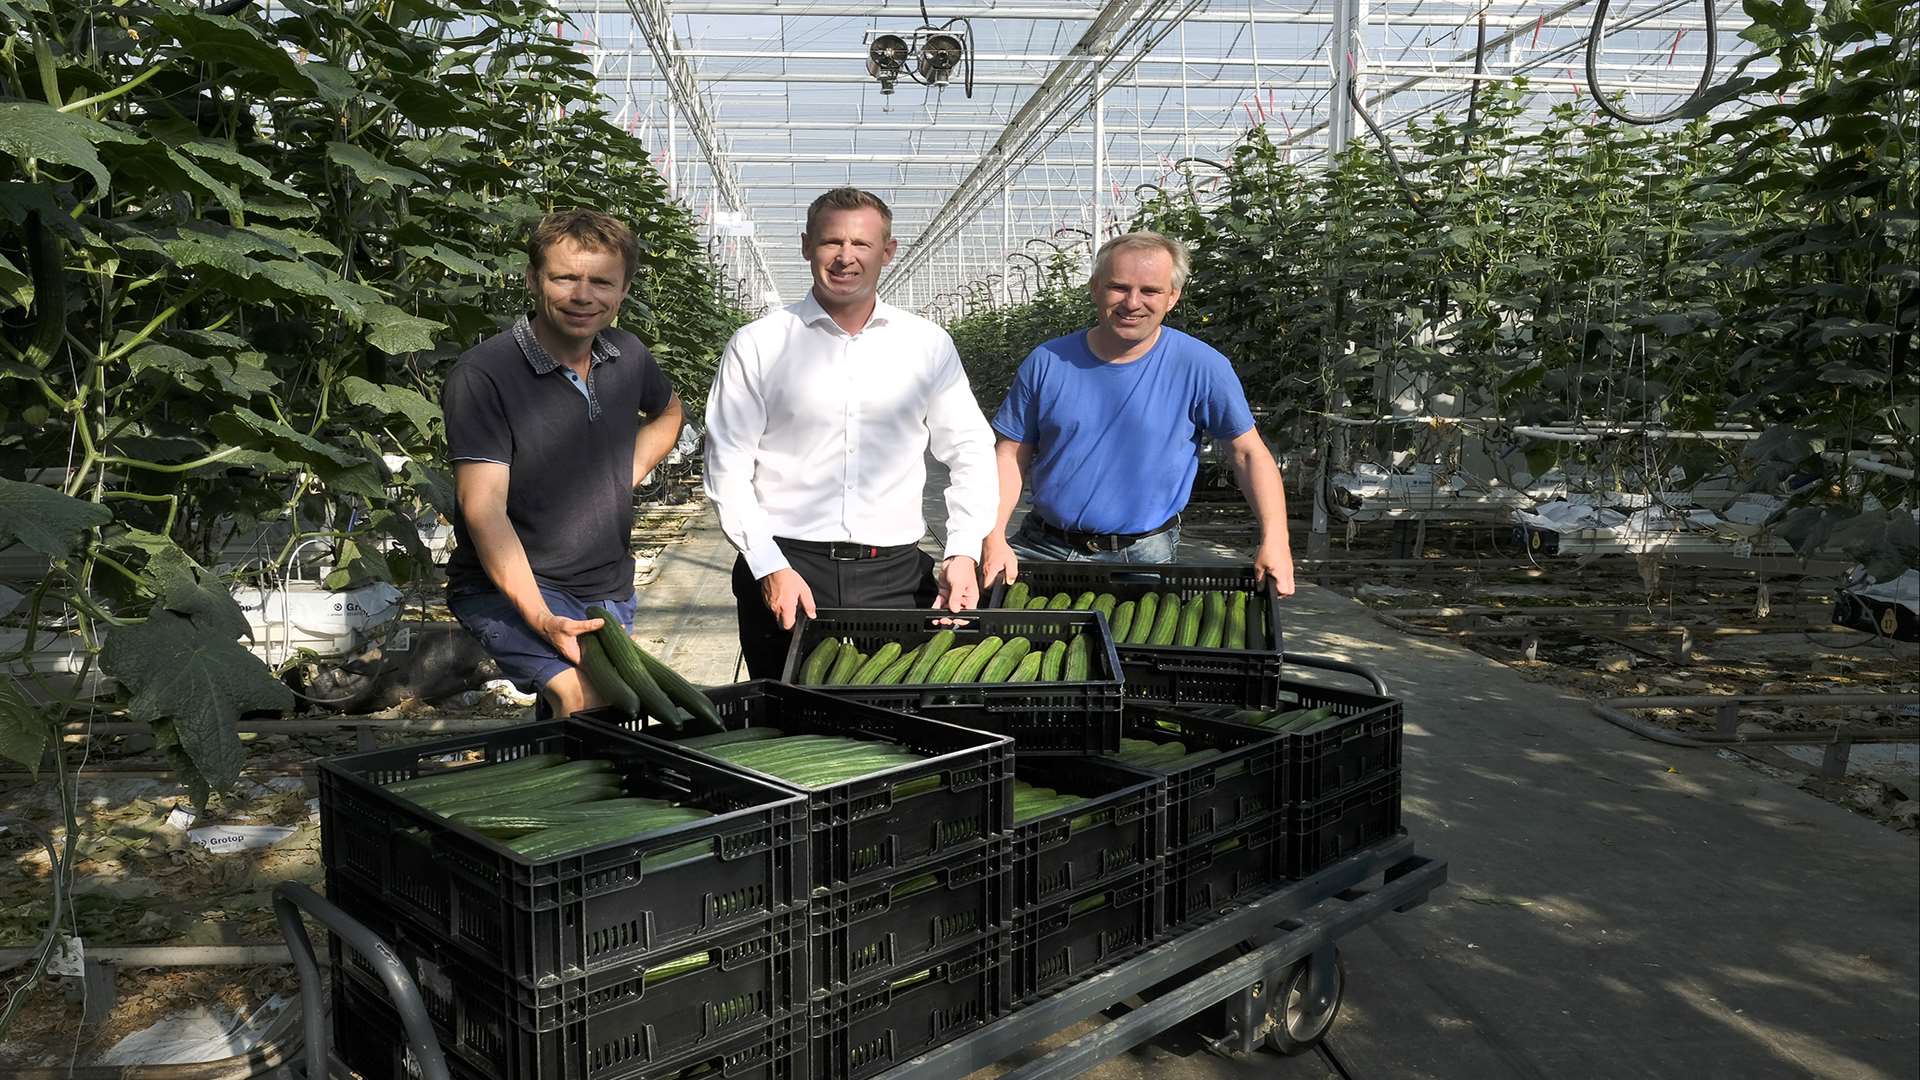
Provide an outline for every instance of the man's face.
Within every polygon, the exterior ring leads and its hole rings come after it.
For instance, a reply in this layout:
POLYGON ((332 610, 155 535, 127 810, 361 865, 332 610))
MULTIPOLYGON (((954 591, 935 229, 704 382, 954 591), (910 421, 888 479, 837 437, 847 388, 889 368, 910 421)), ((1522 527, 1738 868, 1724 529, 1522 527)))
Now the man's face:
POLYGON ((1092 285, 1092 297, 1102 325, 1110 334, 1130 345, 1149 340, 1156 334, 1167 314, 1178 301, 1181 292, 1173 285, 1174 270, 1171 255, 1156 249, 1127 249, 1116 253, 1110 258, 1103 277, 1092 285))
POLYGON ((585 248, 568 236, 546 247, 542 268, 528 271, 527 280, 537 316, 566 339, 587 340, 613 324, 629 286, 623 261, 618 253, 585 248))
POLYGON ((892 261, 898 243, 888 236, 886 222, 877 210, 863 207, 858 209, 828 211, 820 215, 813 235, 802 235, 802 251, 811 266, 815 292, 823 307, 836 307, 862 303, 874 295, 882 268, 892 261))

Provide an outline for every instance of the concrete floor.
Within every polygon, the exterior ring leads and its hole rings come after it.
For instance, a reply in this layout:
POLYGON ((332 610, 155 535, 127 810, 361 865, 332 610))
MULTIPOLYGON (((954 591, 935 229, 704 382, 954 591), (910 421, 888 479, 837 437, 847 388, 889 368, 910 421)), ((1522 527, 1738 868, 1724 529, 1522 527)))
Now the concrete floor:
MULTIPOLYGON (((1755 772, 1738 758, 1647 743, 1592 716, 1582 700, 1451 643, 1398 636, 1345 597, 1307 585, 1288 603, 1287 647, 1357 661, 1378 669, 1406 703, 1405 824, 1421 849, 1450 862, 1450 882, 1423 908, 1378 922, 1343 943, 1350 985, 1331 1043, 1353 1077, 1482 1080, 1511 1077, 1912 1078, 1920 1075, 1920 867, 1915 840, 1755 772)), ((737 655, 728 575, 734 555, 710 517, 662 557, 662 575, 645 592, 635 630, 695 682, 733 682, 737 655)), ((1178 1030, 1088 1074, 1102 1080, 1335 1076, 1317 1057, 1220 1059, 1201 1048, 1191 1032, 1178 1030)))

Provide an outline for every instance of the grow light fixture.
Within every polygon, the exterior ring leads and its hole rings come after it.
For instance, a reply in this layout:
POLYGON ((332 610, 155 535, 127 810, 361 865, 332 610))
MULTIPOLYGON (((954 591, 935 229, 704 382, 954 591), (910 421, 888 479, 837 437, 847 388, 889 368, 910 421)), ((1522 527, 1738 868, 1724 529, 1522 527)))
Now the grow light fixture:
POLYGON ((918 59, 918 71, 924 81, 933 85, 945 85, 965 57, 965 47, 962 38, 953 33, 940 32, 928 35, 921 44, 918 59))
POLYGON ((891 95, 898 80, 905 71, 909 55, 908 43, 901 36, 890 33, 879 33, 869 30, 866 35, 868 47, 867 72, 878 81, 882 95, 891 95))
POLYGON ((936 26, 929 20, 923 6, 923 24, 906 36, 872 29, 865 31, 864 39, 867 46, 866 71, 878 84, 882 95, 891 95, 902 77, 925 86, 943 88, 959 76, 967 95, 971 96, 973 77, 972 57, 967 45, 971 29, 964 18, 950 19, 936 26))

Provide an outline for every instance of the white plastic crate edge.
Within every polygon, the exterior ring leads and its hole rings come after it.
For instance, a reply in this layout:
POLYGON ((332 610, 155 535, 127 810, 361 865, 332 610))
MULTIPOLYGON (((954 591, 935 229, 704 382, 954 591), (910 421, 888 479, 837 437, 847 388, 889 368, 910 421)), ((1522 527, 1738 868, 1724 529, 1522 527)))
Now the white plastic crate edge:
POLYGON ((322 658, 342 658, 358 652, 371 642, 373 632, 398 618, 402 607, 402 593, 391 584, 380 582, 345 591, 328 590, 316 582, 293 581, 277 589, 265 590, 255 587, 236 587, 231 591, 253 631, 249 649, 271 666, 283 663, 304 649, 322 658))

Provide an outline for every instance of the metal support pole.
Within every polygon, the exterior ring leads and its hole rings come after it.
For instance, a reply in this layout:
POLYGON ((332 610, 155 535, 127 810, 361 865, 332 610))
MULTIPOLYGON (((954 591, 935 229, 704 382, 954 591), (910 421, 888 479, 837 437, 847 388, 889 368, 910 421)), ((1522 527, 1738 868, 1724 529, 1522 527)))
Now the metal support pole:
POLYGON ((1328 113, 1328 153, 1330 158, 1340 154, 1352 138, 1354 123, 1353 110, 1345 89, 1349 80, 1355 77, 1358 21, 1356 13, 1360 0, 1332 0, 1333 23, 1328 42, 1333 79, 1327 99, 1328 113))
POLYGON ((1105 180, 1105 123, 1104 100, 1105 85, 1102 72, 1097 67, 1093 75, 1092 92, 1093 138, 1092 210, 1092 246, 1096 251, 1105 235, 1103 212, 1105 180))

